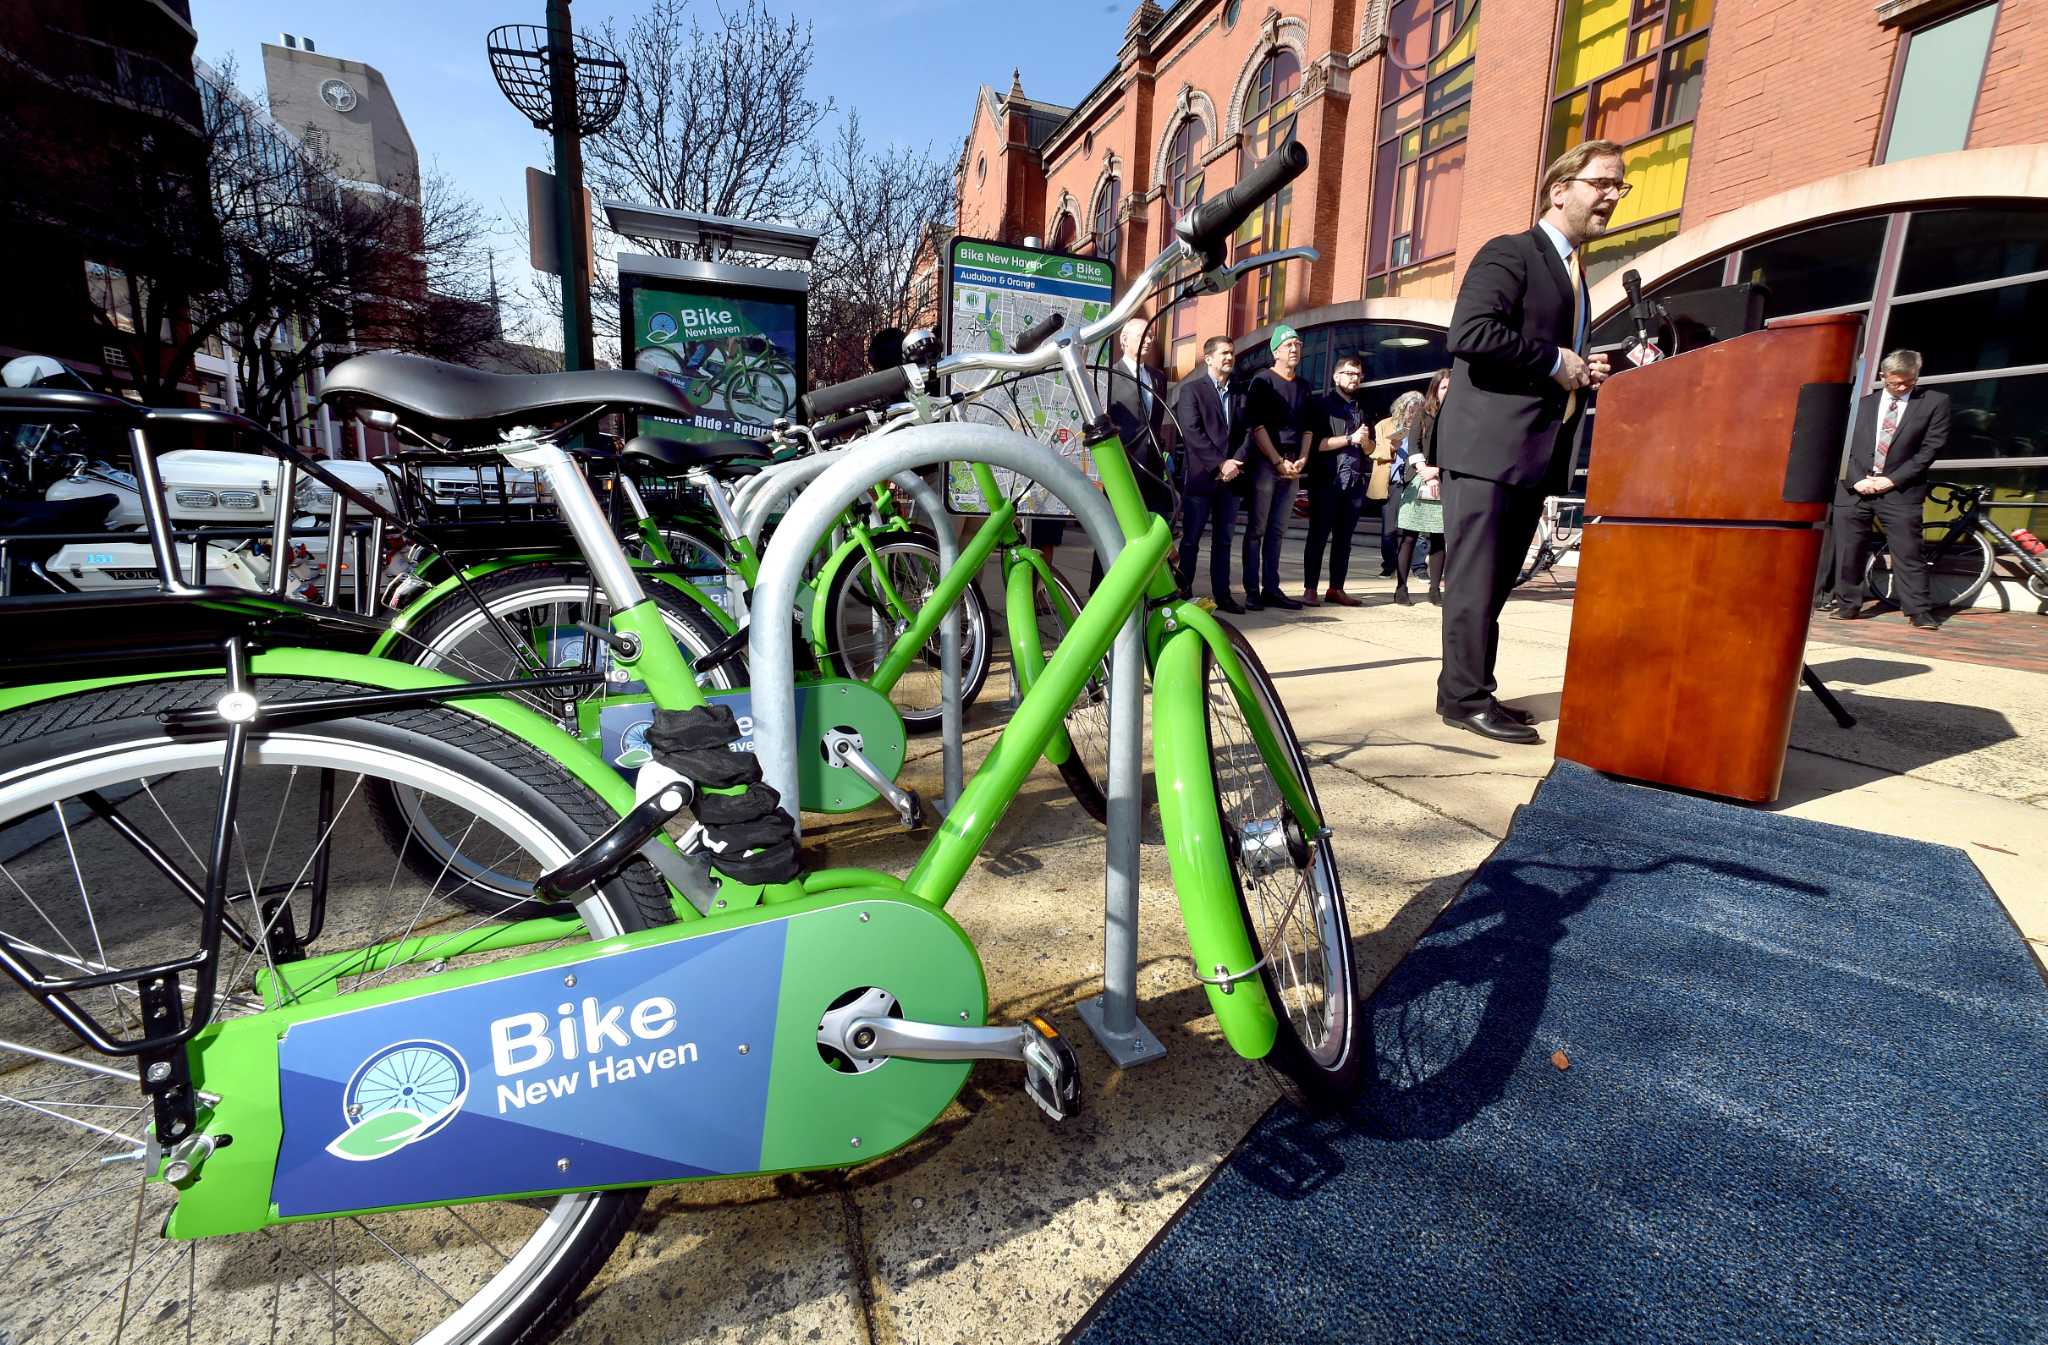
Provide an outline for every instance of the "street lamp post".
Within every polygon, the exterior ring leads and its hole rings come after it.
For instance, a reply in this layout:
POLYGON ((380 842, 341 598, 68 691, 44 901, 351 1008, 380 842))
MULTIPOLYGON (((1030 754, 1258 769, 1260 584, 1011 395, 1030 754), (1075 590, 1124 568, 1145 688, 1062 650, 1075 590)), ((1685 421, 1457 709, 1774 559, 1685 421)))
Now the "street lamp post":
POLYGON ((562 280, 563 358, 567 370, 593 368, 589 265, 591 220, 585 208, 581 138, 607 128, 622 109, 627 81, 624 63, 605 46, 573 31, 569 0, 547 0, 547 26, 505 25, 491 31, 486 45, 496 80, 510 102, 537 127, 552 133, 554 167, 555 271, 562 280))
POLYGON ((556 200, 558 273, 563 278, 562 307, 564 366, 569 371, 594 367, 589 289, 591 277, 584 270, 591 226, 583 205, 583 168, 577 110, 576 56, 569 13, 571 0, 548 0, 547 11, 549 81, 556 200))

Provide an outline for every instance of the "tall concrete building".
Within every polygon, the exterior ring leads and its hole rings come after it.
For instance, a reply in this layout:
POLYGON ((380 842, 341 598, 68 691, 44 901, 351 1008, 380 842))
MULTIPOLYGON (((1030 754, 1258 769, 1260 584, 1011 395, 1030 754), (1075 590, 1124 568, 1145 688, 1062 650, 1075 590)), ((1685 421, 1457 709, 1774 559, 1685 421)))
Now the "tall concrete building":
POLYGON ((1236 255, 1312 242, 1323 257, 1185 307, 1163 326, 1161 349, 1175 376, 1192 369, 1204 337, 1233 336, 1251 367, 1262 362, 1265 333, 1282 318, 1304 331, 1306 373, 1320 384, 1338 352, 1367 354, 1371 395, 1383 404, 1445 362, 1441 337, 1464 265, 1488 237, 1531 226, 1543 164, 1570 145, 1594 135, 1623 143, 1632 191, 1588 260, 1603 337, 1619 336, 1620 270, 1634 267, 1654 294, 1756 279, 1770 286, 1769 315, 1838 310, 1865 315, 1865 373, 1885 349, 1909 345, 1927 355, 1926 381, 1954 398, 1960 428, 1944 476, 1990 475, 2007 492, 2048 488, 2048 0, 1219 0, 1144 1, 1097 85, 1057 104, 1024 95, 1030 72, 976 96, 958 172, 961 234, 1015 240, 1028 235, 1113 260, 1129 276, 1161 249, 1177 216, 1292 136, 1309 148, 1312 168, 1238 233, 1236 255))
POLYGON ((277 44, 263 44, 262 57, 271 115, 303 140, 318 143, 333 157, 344 181, 360 187, 378 188, 417 200, 420 174, 417 151, 389 85, 377 69, 361 62, 341 59, 316 51, 310 40, 286 33, 277 44))

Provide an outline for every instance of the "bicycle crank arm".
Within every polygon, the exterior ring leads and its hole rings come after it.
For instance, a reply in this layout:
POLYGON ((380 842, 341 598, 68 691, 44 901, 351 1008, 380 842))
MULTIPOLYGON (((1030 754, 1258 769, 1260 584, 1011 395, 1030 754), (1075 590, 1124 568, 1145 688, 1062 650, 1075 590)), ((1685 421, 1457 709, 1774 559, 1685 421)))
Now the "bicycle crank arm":
POLYGON ((915 830, 924 822, 924 802, 916 792, 897 785, 863 754, 858 737, 834 730, 826 735, 826 747, 834 763, 851 770, 895 810, 906 830, 915 830))
POLYGON ((1045 1020, 1035 1017, 1022 1024, 999 1027, 967 1027, 919 1022, 888 1016, 861 1016, 845 1021, 834 1044, 856 1062, 856 1068, 894 1058, 936 1061, 995 1059, 1022 1061, 1026 1068, 1026 1088, 1033 1101, 1053 1120, 1065 1120, 1080 1108, 1078 1057, 1062 1037, 1045 1020))

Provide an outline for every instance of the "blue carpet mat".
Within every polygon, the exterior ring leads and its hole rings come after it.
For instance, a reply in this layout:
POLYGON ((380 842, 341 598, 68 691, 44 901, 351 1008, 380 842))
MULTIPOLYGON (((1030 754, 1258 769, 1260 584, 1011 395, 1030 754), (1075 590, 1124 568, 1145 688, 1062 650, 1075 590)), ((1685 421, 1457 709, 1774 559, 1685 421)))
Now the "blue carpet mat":
POLYGON ((2048 986, 2001 907, 1961 852, 1629 786, 1560 762, 1504 842, 1371 1001, 1379 1077, 1373 1101, 1346 1118, 1311 1118, 1278 1106, 1073 1334, 1087 1345, 1262 1341, 1458 1342, 2015 1342, 2048 1340, 2048 986))

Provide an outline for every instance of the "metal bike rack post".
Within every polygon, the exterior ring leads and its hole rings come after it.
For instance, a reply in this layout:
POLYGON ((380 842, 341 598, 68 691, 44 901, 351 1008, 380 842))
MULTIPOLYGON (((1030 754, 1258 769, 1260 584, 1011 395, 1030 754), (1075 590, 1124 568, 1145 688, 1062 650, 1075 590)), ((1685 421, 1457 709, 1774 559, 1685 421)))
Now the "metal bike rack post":
MULTIPOLYGON (((980 461, 1019 472, 1040 482, 1071 511, 1108 569, 1124 546, 1108 500, 1074 467, 1047 447, 1013 433, 984 426, 937 422, 864 441, 858 456, 837 457, 791 505, 763 561, 756 590, 771 611, 792 609, 806 559, 837 515, 877 481, 951 461, 980 461)), ((1163 1045, 1136 1017, 1136 995, 1142 662, 1142 608, 1119 631, 1110 658, 1110 763, 1107 798, 1109 823, 1105 883, 1104 988, 1098 1004, 1082 1004, 1081 1014, 1102 1047, 1120 1068, 1164 1057, 1163 1045)), ((795 797, 797 758, 793 637, 786 622, 753 624, 748 650, 756 715, 755 749, 768 783, 788 797, 795 797)))
MULTIPOLYGON (((950 814, 964 783, 963 748, 964 718, 959 677, 961 622, 957 605, 944 614, 941 624, 942 777, 943 811, 950 814)), ((774 479, 757 487, 740 515, 744 537, 758 548, 771 512, 837 463, 851 450, 838 450, 779 465, 774 479)), ((941 496, 922 477, 911 471, 888 478, 903 489, 931 521, 943 568, 948 571, 958 563, 958 543, 946 521, 941 496)))

